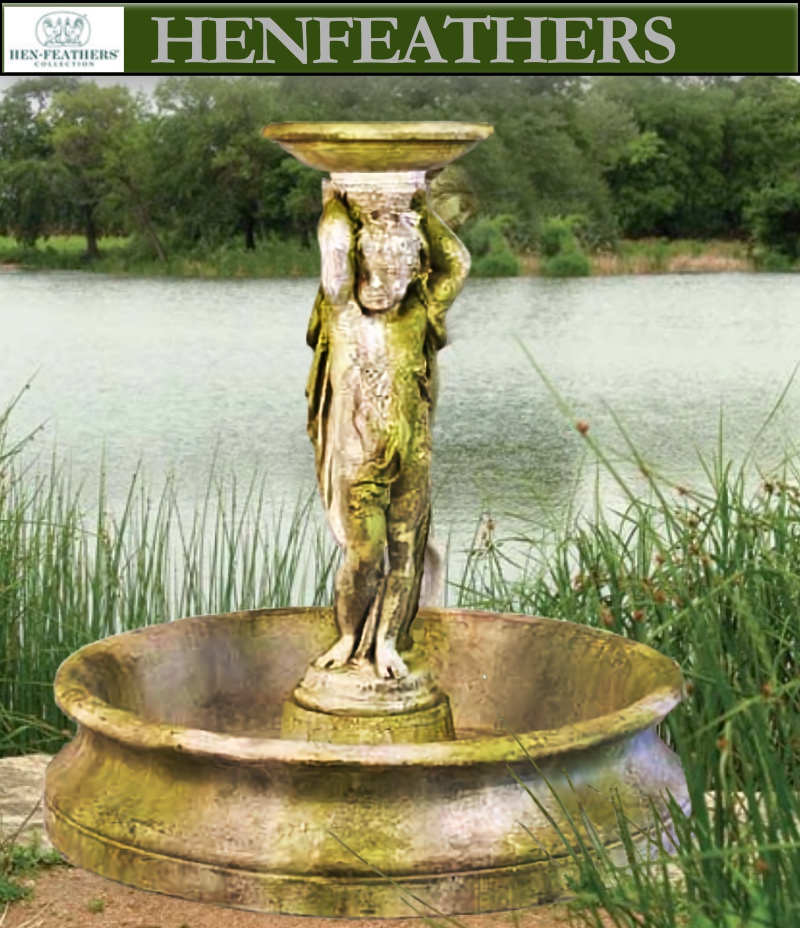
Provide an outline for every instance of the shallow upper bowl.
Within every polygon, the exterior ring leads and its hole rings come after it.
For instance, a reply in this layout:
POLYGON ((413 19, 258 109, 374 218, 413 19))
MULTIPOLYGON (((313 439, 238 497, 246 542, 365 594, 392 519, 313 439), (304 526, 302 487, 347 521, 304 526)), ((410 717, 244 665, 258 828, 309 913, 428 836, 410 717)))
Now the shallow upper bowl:
POLYGON ((441 168, 468 152, 479 142, 493 134, 493 126, 482 123, 438 122, 285 122, 268 125, 262 132, 264 137, 277 143, 304 164, 316 169, 331 172, 429 171, 441 168))

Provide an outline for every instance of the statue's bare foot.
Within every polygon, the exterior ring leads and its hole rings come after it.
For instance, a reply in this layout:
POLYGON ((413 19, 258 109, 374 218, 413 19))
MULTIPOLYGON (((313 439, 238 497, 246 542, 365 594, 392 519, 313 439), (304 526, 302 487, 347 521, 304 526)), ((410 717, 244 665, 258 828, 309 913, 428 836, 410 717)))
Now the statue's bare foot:
POLYGON ((342 667, 348 663, 353 654, 355 646, 355 635, 342 635, 335 645, 314 662, 314 666, 319 669, 333 669, 342 667))
POLYGON ((401 679, 408 674, 408 668, 398 653, 393 643, 389 642, 377 642, 375 650, 375 658, 376 672, 379 677, 383 679, 401 679))

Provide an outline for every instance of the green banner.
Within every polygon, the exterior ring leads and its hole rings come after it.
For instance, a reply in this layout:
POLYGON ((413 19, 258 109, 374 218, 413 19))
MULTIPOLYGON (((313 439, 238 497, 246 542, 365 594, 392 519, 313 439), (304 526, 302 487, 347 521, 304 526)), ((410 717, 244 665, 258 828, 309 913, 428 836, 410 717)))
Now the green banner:
POLYGON ((303 4, 91 4, 75 6, 68 0, 63 4, 3 4, 3 70, 43 74, 58 71, 149 73, 397 74, 608 73, 699 74, 793 74, 798 72, 798 3, 645 3, 527 4, 523 3, 407 4, 329 3, 303 4))
POLYGON ((125 67, 128 72, 402 73, 714 73, 797 73, 797 4, 429 4, 336 4, 145 4, 125 7, 125 67))

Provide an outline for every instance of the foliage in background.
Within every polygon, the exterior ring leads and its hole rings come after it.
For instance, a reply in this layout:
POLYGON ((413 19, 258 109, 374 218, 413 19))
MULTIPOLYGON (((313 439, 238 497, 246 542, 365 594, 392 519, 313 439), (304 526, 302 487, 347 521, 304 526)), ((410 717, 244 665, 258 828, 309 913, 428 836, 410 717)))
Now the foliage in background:
POLYGON ((752 196, 744 212, 755 239, 762 248, 760 259, 766 269, 789 270, 800 257, 800 179, 796 176, 761 189, 752 196))
POLYGON ((54 94, 64 90, 77 88, 78 82, 73 78, 52 77, 21 79, 0 99, 0 226, 7 230, 24 246, 33 248, 39 239, 53 233, 56 229, 68 227, 72 220, 61 193, 64 176, 54 156, 51 111, 54 94))
POLYGON ((465 227, 462 233, 462 238, 472 257, 472 273, 479 277, 512 277, 519 275, 520 265, 519 260, 510 249, 505 233, 513 223, 513 217, 502 215, 481 218, 465 227))
MULTIPOLYGON (((280 120, 377 120, 448 119, 490 122, 496 133, 458 162, 458 183, 449 183, 446 170, 439 184, 443 203, 458 188, 456 211, 490 220, 509 215, 514 222, 505 230, 511 250, 525 253, 535 249, 544 223, 553 216, 582 215, 582 245, 588 250, 611 248, 619 238, 744 239, 761 235, 767 190, 789 190, 800 159, 800 84, 779 77, 711 78, 512 76, 351 77, 345 76, 164 77, 149 100, 121 86, 98 87, 87 79, 31 78, 14 82, 0 100, 0 230, 30 249, 53 234, 83 234, 88 260, 97 260, 100 236, 132 235, 150 262, 164 264, 202 247, 206 252, 237 241, 245 251, 258 252, 275 236, 312 248, 319 214, 319 175, 259 136, 262 126, 280 120)), ((787 255, 794 247, 792 225, 784 232, 772 221, 777 243, 768 250, 787 255)), ((512 270, 507 256, 486 261, 487 274, 512 270)), ((563 262, 576 270, 580 261, 571 252, 563 262)))
POLYGON ((579 233, 586 224, 585 217, 574 215, 563 217, 557 217, 546 220, 542 225, 539 234, 539 250, 543 259, 542 270, 545 275, 555 277, 569 277, 588 276, 591 272, 591 263, 588 257, 583 251, 579 242, 579 233))

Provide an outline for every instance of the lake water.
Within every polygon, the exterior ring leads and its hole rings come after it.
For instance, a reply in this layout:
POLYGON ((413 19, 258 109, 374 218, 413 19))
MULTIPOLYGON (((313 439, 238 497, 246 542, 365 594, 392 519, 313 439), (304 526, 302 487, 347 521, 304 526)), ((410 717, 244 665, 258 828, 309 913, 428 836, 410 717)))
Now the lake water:
MULTIPOLYGON (((722 427, 727 455, 741 461, 755 442, 755 463, 773 468, 800 431, 800 402, 793 386, 767 432, 758 434, 800 359, 800 275, 725 274, 596 278, 562 281, 529 278, 495 281, 471 280, 447 317, 451 342, 440 355, 441 391, 434 431, 435 526, 439 535, 450 535, 454 554, 467 546, 483 513, 491 513, 499 535, 516 528, 512 513, 539 523, 565 512, 570 501, 586 504, 593 498, 595 473, 586 463, 586 446, 525 353, 532 356, 558 392, 613 457, 624 451, 615 416, 645 459, 677 481, 695 485, 704 481, 698 454, 713 456, 722 427)), ((138 462, 156 493, 168 472, 176 473, 184 497, 190 501, 202 495, 214 460, 219 473, 247 481, 255 471, 266 473, 271 502, 293 501, 314 489, 312 449, 306 435, 304 387, 311 357, 303 336, 318 283, 313 280, 221 281, 133 280, 76 273, 4 271, 0 276, 0 406, 36 375, 11 423, 14 436, 45 422, 35 446, 48 454, 54 445, 91 490, 104 459, 112 507, 121 503, 138 462)), ((609 481, 602 483, 603 503, 612 509, 622 497, 609 481)), ((635 467, 622 465, 637 487, 635 467)))

